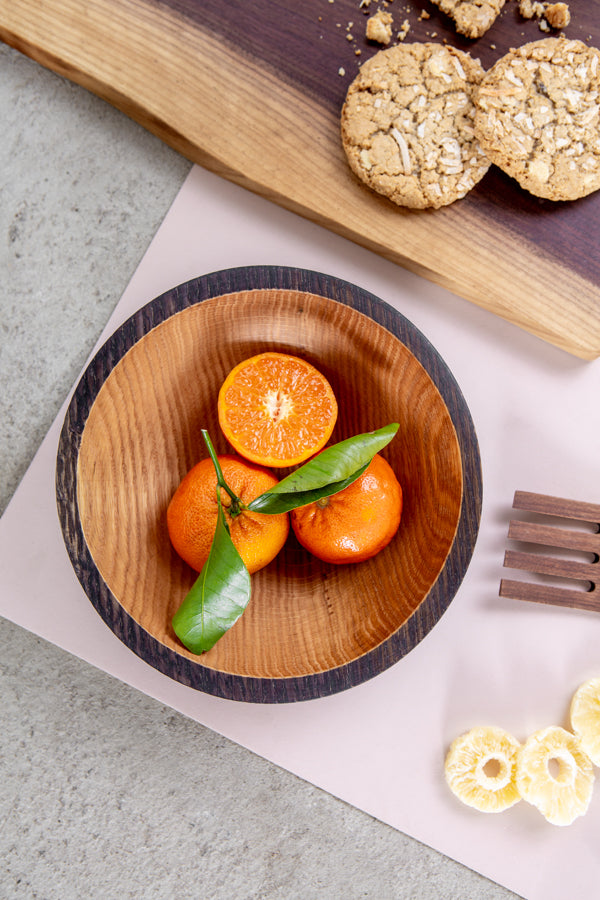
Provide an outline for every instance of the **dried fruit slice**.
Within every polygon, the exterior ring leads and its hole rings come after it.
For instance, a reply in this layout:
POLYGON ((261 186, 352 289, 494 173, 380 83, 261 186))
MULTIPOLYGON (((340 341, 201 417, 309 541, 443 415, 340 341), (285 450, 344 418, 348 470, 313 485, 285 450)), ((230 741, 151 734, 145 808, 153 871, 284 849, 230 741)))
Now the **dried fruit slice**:
POLYGON ((569 825, 578 817, 586 814, 593 791, 594 775, 592 764, 576 736, 557 725, 536 732, 530 736, 519 752, 517 760, 517 786, 522 797, 537 808, 548 821, 556 825, 569 825))
POLYGON ((589 757, 594 765, 600 766, 600 678, 594 678, 582 684, 575 693, 571 702, 570 715, 572 728, 581 741, 582 747, 589 757))
POLYGON ((462 802, 483 812, 500 812, 512 806, 520 799, 515 780, 517 754, 520 747, 519 742, 509 733, 501 728, 493 726, 484 726, 474 728, 454 740, 448 752, 445 763, 445 776, 450 789, 462 802))
POLYGON ((241 456, 261 465, 271 467, 287 467, 303 462, 326 445, 335 425, 338 411, 336 399, 329 383, 323 374, 305 360, 289 355, 276 352, 266 352, 240 362, 229 374, 221 387, 218 398, 218 413, 221 429, 230 443, 241 456))

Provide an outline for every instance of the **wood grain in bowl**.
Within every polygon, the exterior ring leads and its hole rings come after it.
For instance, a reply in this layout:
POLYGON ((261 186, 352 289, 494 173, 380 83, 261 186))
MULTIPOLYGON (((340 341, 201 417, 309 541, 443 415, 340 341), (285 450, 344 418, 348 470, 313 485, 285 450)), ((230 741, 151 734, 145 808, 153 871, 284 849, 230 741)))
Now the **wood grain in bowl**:
POLYGON ((478 532, 481 501, 481 471, 476 437, 468 408, 447 366, 420 332, 390 306, 351 284, 304 270, 262 267, 220 271, 181 285, 149 303, 123 324, 97 353, 76 388, 63 424, 57 457, 57 505, 68 554, 88 598, 113 632, 147 663, 184 684, 224 697, 260 702, 282 702, 326 696, 375 676, 414 648, 446 611, 466 571, 478 532), (335 566, 316 560, 291 535, 279 557, 253 577, 251 602, 241 619, 208 653, 196 656, 182 647, 171 628, 171 619, 197 576, 172 550, 166 526, 166 508, 183 475, 206 453, 200 432, 206 426, 219 452, 229 451, 217 423, 217 395, 222 382, 234 364, 261 351, 273 349, 302 356, 327 375, 341 408, 332 441, 398 421, 400 431, 383 452, 403 485, 404 507, 399 533, 381 553, 363 564, 335 566))
POLYGON ((83 434, 78 465, 78 501, 84 536, 96 565, 112 593, 139 625, 177 653, 192 656, 174 636, 170 620, 197 576, 172 551, 166 528, 166 507, 182 476, 205 454, 199 430, 207 426, 220 453, 228 450, 215 418, 218 389, 233 365, 267 348, 300 354, 327 375, 338 399, 340 414, 333 441, 395 421, 400 423, 399 435, 384 453, 403 484, 405 504, 400 534, 385 551, 361 565, 332 566, 317 560, 291 539, 274 563, 253 577, 251 605, 233 629, 202 657, 203 665, 237 675, 270 678, 301 676, 342 666, 383 642, 411 616, 439 574, 454 539, 462 501, 462 466, 456 433, 446 406, 426 371, 396 338, 357 311, 310 294, 264 291, 229 295, 180 312, 142 338, 110 373, 93 406, 83 434))

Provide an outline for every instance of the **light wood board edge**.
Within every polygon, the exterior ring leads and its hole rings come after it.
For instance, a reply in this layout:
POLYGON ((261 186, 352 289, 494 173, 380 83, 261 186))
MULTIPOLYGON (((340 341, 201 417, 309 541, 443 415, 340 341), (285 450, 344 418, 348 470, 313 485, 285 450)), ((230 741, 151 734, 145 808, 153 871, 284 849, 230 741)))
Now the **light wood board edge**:
POLYGON ((105 99, 195 163, 329 229, 438 284, 577 357, 590 360, 600 356, 600 291, 596 286, 483 216, 459 202, 436 212, 401 210, 357 183, 347 167, 339 139, 338 123, 333 115, 280 79, 266 65, 257 70, 255 61, 231 50, 168 10, 156 8, 138 0, 89 0, 83 8, 79 0, 52 0, 40 7, 29 0, 0 0, 0 38, 33 59, 105 99))

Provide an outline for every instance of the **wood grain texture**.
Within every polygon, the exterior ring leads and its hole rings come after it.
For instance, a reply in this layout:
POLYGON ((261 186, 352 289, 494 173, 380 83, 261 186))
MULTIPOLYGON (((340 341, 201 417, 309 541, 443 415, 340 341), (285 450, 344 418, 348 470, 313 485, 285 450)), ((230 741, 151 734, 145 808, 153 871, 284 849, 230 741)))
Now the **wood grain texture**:
MULTIPOLYGON (((361 63, 380 48, 365 41, 365 19, 357 0, 302 0, 252 0, 85 0, 0 0, 0 38, 43 64, 91 90, 128 114, 191 160, 406 267, 581 358, 592 359, 600 355, 600 193, 570 204, 537 200, 494 168, 467 198, 439 211, 406 211, 373 194, 348 171, 339 136, 339 116, 345 92, 361 63)), ((450 21, 428 0, 413 0, 393 10, 398 28, 405 17, 411 22, 410 40, 445 40, 478 56, 486 67, 512 46, 542 36, 536 24, 519 19, 515 3, 507 4, 493 28, 477 42, 457 37, 450 21), (418 18, 424 9, 431 18, 418 18)), ((598 2, 571 0, 572 22, 566 34, 600 45, 598 2)))
POLYGON ((521 491, 516 491, 513 500, 513 508, 529 512, 587 522, 600 527, 600 504, 578 501, 531 492, 521 491))
POLYGON ((371 678, 409 652, 438 620, 451 601, 470 561, 479 525, 481 490, 479 451, 470 415, 451 373, 427 340, 392 308, 350 284, 300 270, 262 268, 234 270, 197 279, 166 293, 138 312, 111 337, 91 363, 75 391, 63 427, 57 459, 57 503, 67 549, 78 576, 92 603, 113 631, 140 657, 174 679, 220 696, 258 702, 280 702, 324 696, 371 678), (216 400, 221 381, 237 362, 267 348, 303 356, 324 372, 338 398, 340 413, 332 441, 394 421, 400 422, 399 434, 384 452, 403 485, 404 509, 399 533, 387 548, 371 560, 358 565, 332 566, 313 558, 291 537, 279 557, 253 577, 251 604, 236 625, 208 653, 195 657, 178 642, 169 622, 196 577, 171 548, 166 527, 166 507, 182 476, 205 454, 199 430, 207 426, 219 453, 228 449, 217 425, 216 400))
POLYGON ((529 519, 539 517, 540 521, 514 520, 509 523, 508 539, 529 545, 536 550, 507 550, 504 559, 504 567, 550 577, 545 583, 528 582, 509 579, 501 579, 499 595, 507 598, 600 612, 600 504, 578 501, 531 492, 517 491, 514 496, 513 508, 525 512, 529 519), (547 551, 549 547, 579 553, 578 558, 548 555, 547 551), (570 520, 574 523, 587 523, 588 529, 555 525, 554 521, 570 520), (567 586, 560 583, 563 578, 568 580, 567 586))
POLYGON ((505 598, 539 603, 545 605, 558 606, 573 609, 578 609, 590 612, 600 612, 600 598, 598 588, 595 584, 590 591, 578 591, 571 588, 558 587, 554 585, 531 583, 509 579, 502 579, 500 589, 500 596, 505 598))

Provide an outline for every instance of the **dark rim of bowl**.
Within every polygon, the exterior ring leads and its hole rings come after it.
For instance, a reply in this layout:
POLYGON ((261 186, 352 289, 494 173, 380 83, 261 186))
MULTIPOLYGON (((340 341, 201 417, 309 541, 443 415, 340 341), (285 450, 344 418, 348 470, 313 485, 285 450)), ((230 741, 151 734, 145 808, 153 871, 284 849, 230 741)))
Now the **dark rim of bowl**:
POLYGON ((56 471, 56 493, 58 513, 66 548, 76 574, 86 594, 100 616, 122 642, 147 663, 174 680, 192 688, 226 699, 262 703, 283 703, 325 697, 363 683, 397 662, 420 642, 446 611, 465 575, 475 547, 481 515, 482 479, 478 442, 469 409, 451 371, 427 338, 399 312, 376 296, 348 282, 321 273, 288 267, 260 266, 222 270, 199 277, 168 290, 138 310, 109 337, 87 367, 70 400, 58 444, 56 471), (312 293, 347 305, 370 317, 397 337, 420 362, 439 391, 449 411, 458 439, 463 470, 463 491, 460 519, 445 565, 424 599, 406 622, 379 645, 357 659, 327 671, 302 676, 279 678, 247 677, 216 671, 173 651, 154 638, 126 612, 100 576, 84 537, 77 507, 77 462, 83 431, 93 403, 108 375, 130 348, 148 332, 174 314, 210 298, 241 291, 278 289, 312 293))

